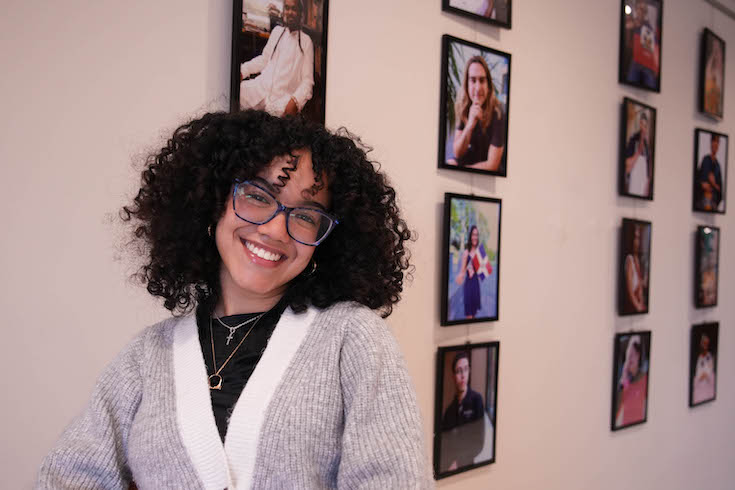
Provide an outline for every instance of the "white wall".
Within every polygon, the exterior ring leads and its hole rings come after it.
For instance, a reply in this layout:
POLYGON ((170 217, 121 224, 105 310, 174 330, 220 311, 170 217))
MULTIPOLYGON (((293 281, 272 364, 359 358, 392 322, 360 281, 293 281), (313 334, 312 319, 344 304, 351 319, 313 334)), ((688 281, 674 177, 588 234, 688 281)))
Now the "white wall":
MULTIPOLYGON (((735 135, 735 23, 701 1, 665 1, 662 92, 655 95, 617 84, 619 0, 514 0, 512 31, 497 29, 441 12, 439 0, 331 0, 329 19, 327 125, 348 127, 371 144, 397 188, 407 219, 420 238, 413 246, 416 275, 390 322, 404 350, 424 415, 428 457, 432 443, 435 350, 438 345, 500 339, 501 344, 496 464, 439 481, 439 488, 569 489, 730 488, 735 477, 735 378, 735 309, 728 300, 735 294, 734 205, 721 217, 691 213, 691 170, 695 126, 735 135), (440 38, 444 32, 512 53, 508 177, 504 179, 436 170, 440 38), (504 199, 500 322, 439 328, 440 242, 443 192, 472 192, 504 199), (658 108, 655 201, 649 203, 616 196, 619 104, 626 95, 658 108), (614 433, 609 428, 613 334, 633 328, 653 330, 648 423, 614 433), (650 315, 620 318, 615 313, 617 228, 623 215, 653 221, 650 315), (695 409, 687 408, 689 325, 706 320, 721 321, 718 400, 695 409), (716 124, 696 114, 696 97, 699 32, 707 25, 728 42, 724 121, 716 124), (700 311, 692 308, 693 230, 703 222, 722 227, 720 306, 700 311)), ((4 276, 0 306, 4 313, 0 351, 2 407, 0 419, 2 487, 30 487, 39 462, 63 428, 83 406, 99 371, 136 331, 167 313, 127 278, 132 268, 120 258, 121 230, 111 217, 135 189, 140 157, 160 145, 165 134, 193 113, 227 107, 231 5, 227 0, 92 1, 34 2, 6 0, 0 20, 0 90, 4 117, 0 123, 0 270, 4 276)))

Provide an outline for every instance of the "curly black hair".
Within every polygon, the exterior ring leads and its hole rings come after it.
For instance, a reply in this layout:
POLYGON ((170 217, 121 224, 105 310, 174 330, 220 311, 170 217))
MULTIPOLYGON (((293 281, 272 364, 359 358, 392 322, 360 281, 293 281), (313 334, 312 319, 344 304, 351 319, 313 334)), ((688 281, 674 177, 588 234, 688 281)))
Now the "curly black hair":
POLYGON ((164 298, 164 306, 175 314, 185 314, 200 304, 213 308, 221 294, 219 276, 221 261, 215 242, 207 231, 222 216, 234 182, 253 178, 275 158, 305 148, 311 150, 314 173, 318 184, 326 176, 331 196, 332 212, 341 222, 316 249, 313 257, 319 266, 313 275, 301 274, 289 284, 286 300, 295 312, 304 311, 309 304, 322 308, 340 301, 355 301, 377 310, 386 318, 402 293, 404 274, 410 266, 408 251, 403 244, 413 236, 397 207, 395 192, 377 164, 367 158, 367 148, 344 128, 334 133, 301 117, 278 118, 259 111, 250 110, 234 113, 208 113, 177 128, 164 147, 146 161, 140 189, 131 204, 124 206, 120 213, 122 220, 132 225, 133 243, 144 247, 147 261, 136 274, 150 294, 164 298))

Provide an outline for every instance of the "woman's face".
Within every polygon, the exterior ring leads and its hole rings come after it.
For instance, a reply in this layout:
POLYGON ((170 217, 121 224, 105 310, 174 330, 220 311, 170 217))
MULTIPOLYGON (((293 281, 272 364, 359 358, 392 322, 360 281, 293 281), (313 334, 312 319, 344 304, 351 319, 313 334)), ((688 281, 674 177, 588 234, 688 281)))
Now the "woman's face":
POLYGON ((456 389, 458 393, 463 393, 467 390, 467 386, 470 370, 469 366, 469 362, 467 358, 461 358, 456 364, 454 370, 454 374, 456 389))
MULTIPOLYGON (((239 218, 234 212, 231 194, 225 205, 225 211, 217 224, 215 237, 217 248, 221 258, 220 278, 224 296, 236 297, 254 300, 280 298, 286 290, 288 284, 306 268, 316 248, 299 243, 289 236, 286 229, 286 217, 283 212, 279 213, 270 221, 260 225, 252 224, 239 218)), ((322 178, 323 187, 314 195, 310 190, 315 182, 310 150, 296 150, 293 157, 280 157, 259 173, 256 180, 267 189, 285 206, 292 207, 303 205, 328 209, 330 198, 326 178, 322 178), (281 168, 297 164, 295 171, 289 173, 285 186, 277 188, 278 176, 285 175, 281 168)))
POLYGON ((475 62, 470 65, 468 72, 468 95, 473 104, 483 105, 488 97, 489 89, 489 84, 485 70, 481 63, 475 62))
POLYGON ((472 232, 471 233, 471 244, 473 248, 478 246, 479 240, 479 232, 477 228, 473 228, 472 232))

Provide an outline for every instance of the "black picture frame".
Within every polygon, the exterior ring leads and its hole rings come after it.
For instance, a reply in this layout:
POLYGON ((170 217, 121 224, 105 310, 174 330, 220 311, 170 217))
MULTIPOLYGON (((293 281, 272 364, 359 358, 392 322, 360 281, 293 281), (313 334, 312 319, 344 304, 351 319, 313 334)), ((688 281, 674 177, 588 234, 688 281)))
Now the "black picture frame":
POLYGON ((445 34, 442 38, 441 71, 441 82, 438 161, 438 168, 505 177, 507 175, 511 58, 510 54, 445 34), (472 131, 466 136, 467 144, 462 155, 457 158, 454 143, 455 136, 460 126, 467 127, 460 119, 469 115, 473 97, 483 101, 479 106, 484 106, 482 114, 488 114, 482 117, 490 121, 485 129, 483 121, 475 122, 472 131), (489 72, 492 86, 486 85, 487 95, 483 97, 481 88, 471 96, 463 87, 470 70, 477 70, 486 78, 489 72), (458 97, 465 102, 458 104, 466 108, 460 112, 464 115, 457 117, 456 101, 458 97))
POLYGON ((695 149, 694 156, 692 206, 693 211, 708 213, 726 214, 726 204, 729 139, 727 135, 702 128, 695 128, 695 149), (707 189, 705 183, 709 181, 708 174, 712 174, 712 179, 721 186, 719 192, 711 184, 707 189), (715 148, 715 140, 717 140, 716 154, 713 160, 712 153, 715 148))
POLYGON ((438 348, 437 356, 434 437, 434 475, 437 480, 496 462, 497 416, 497 392, 500 342, 495 341, 473 344, 469 343, 438 348), (455 401, 463 386, 465 394, 460 402, 455 401), (461 411, 453 410, 454 406, 467 408, 461 411))
POLYGON ((495 321, 499 319, 500 261, 501 219, 502 203, 500 199, 449 193, 445 193, 443 238, 442 271, 441 326, 447 326, 480 322, 495 321), (477 230, 477 242, 471 250, 467 249, 477 230))
POLYGON ((663 0, 621 0, 620 19, 620 39, 618 81, 623 84, 655 92, 661 92, 661 72, 663 29, 662 21, 663 15, 663 0), (651 16, 655 16, 655 22, 651 22, 651 16))
POLYGON ((494 0, 494 6, 486 5, 492 2, 474 1, 475 4, 480 3, 480 6, 475 5, 475 9, 469 7, 467 0, 442 0, 442 10, 466 17, 468 18, 504 28, 511 29, 512 10, 512 0, 494 0), (491 11, 485 15, 478 12, 489 9, 491 11))
MULTIPOLYGON (((266 95, 267 104, 260 102, 252 107, 266 110, 277 116, 281 116, 280 110, 288 93, 292 93, 292 99, 303 101, 303 106, 299 108, 297 103, 298 112, 307 119, 323 124, 325 119, 327 59, 327 35, 329 0, 303 0, 304 10, 301 14, 301 30, 299 40, 299 47, 304 53, 305 46, 309 45, 313 46, 313 85, 310 96, 303 85, 289 86, 282 97, 267 98, 271 95, 266 95), (303 34, 307 34, 308 40, 304 39, 303 34)), ((260 55, 267 45, 272 31, 283 24, 282 17, 275 15, 278 11, 266 12, 260 11, 248 4, 248 0, 233 0, 232 45, 230 80, 230 111, 235 112, 252 105, 249 99, 246 104, 241 103, 241 85, 247 80, 254 80, 258 78, 257 73, 250 74, 241 81, 241 69, 242 65, 260 55), (243 19, 248 13, 250 7, 254 8, 247 24, 243 19)), ((275 0, 271 3, 276 6, 285 4, 285 0, 275 0)), ((281 41, 282 35, 274 42, 276 52, 281 41)))
POLYGON ((695 307, 700 308, 717 306, 718 300, 719 256, 720 244, 720 228, 712 226, 698 226, 696 234, 695 277, 695 307))
POLYGON ((709 322, 692 326, 690 340, 689 398, 689 406, 693 407, 714 401, 717 394, 716 382, 717 378, 718 340, 719 322, 709 322))
POLYGON ((624 97, 622 108, 618 193, 623 196, 647 200, 653 200, 654 195, 656 134, 656 109, 633 99, 624 97), (645 144, 641 144, 641 139, 645 140, 645 144))
POLYGON ((614 345, 612 387, 611 424, 611 430, 614 431, 645 423, 648 417, 648 399, 651 364, 650 350, 651 344, 651 331, 633 331, 615 334, 614 345), (639 348, 634 347, 637 342, 639 348), (638 363, 635 362, 637 356, 638 363))
POLYGON ((618 296, 618 315, 623 316, 641 314, 647 314, 649 310, 650 284, 651 244, 652 223, 648 221, 626 218, 622 218, 620 238, 618 296), (636 248, 636 232, 638 236, 638 243, 636 248))
POLYGON ((726 42, 706 27, 702 32, 700 51, 699 87, 698 96, 698 110, 704 114, 715 119, 722 119, 724 115, 724 102, 726 55, 726 42))

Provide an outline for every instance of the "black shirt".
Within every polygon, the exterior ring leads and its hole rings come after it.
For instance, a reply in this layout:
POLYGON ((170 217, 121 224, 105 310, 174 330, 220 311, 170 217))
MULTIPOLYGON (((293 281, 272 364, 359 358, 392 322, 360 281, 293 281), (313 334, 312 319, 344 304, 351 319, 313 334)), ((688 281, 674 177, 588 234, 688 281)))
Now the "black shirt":
POLYGON ((461 425, 477 420, 483 417, 484 406, 482 396, 468 387, 467 393, 459 404, 455 397, 446 410, 442 422, 442 430, 449 430, 461 425))
MULTIPOLYGON (((196 313, 199 337, 208 376, 215 373, 212 357, 212 341, 210 335, 210 318, 217 368, 221 367, 249 330, 254 327, 233 357, 219 373, 223 380, 221 390, 210 389, 211 401, 217 427, 222 441, 224 441, 230 417, 240 395, 261 357, 281 315, 287 305, 286 301, 282 300, 259 320, 242 326, 235 331, 228 345, 227 340, 230 330, 222 325, 209 314, 209 310, 200 306, 196 313)), ((227 325, 234 326, 259 315, 261 313, 251 313, 228 316, 219 318, 227 325)))

